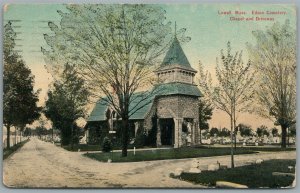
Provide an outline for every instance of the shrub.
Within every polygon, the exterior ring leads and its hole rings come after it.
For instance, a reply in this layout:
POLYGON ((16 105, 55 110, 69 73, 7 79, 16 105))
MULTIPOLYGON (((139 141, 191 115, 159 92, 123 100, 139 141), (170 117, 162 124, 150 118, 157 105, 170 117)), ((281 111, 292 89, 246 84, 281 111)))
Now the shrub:
POLYGON ((147 135, 144 133, 139 133, 136 137, 134 142, 134 146, 138 148, 144 147, 146 143, 146 141, 147 135))
POLYGON ((112 145, 111 140, 107 137, 106 136, 103 140, 102 147, 102 151, 105 152, 110 152, 112 149, 112 145))
POLYGON ((155 114, 152 118, 152 128, 148 129, 145 130, 148 130, 148 135, 146 137, 145 141, 145 145, 148 146, 156 147, 157 135, 157 117, 155 114))

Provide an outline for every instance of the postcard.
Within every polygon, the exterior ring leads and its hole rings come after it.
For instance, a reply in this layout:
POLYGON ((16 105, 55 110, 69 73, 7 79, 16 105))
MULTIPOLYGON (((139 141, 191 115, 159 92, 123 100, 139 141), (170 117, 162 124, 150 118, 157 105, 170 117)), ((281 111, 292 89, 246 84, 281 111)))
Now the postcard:
POLYGON ((3 184, 8 188, 222 188, 294 188, 296 184, 296 55, 297 23, 296 6, 290 4, 109 4, 4 4, 3 12, 3 184))

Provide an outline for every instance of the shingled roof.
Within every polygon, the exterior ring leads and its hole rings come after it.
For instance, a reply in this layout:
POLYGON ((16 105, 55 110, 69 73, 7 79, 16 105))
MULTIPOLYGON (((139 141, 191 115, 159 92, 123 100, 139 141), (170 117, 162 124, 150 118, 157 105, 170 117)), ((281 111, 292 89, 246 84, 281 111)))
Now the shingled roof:
MULTIPOLYGON (((132 97, 133 101, 131 102, 129 107, 129 111, 136 111, 130 116, 130 120, 140 120, 145 118, 147 114, 150 110, 156 97, 172 95, 184 95, 197 97, 201 97, 202 95, 200 91, 196 85, 186 83, 178 82, 172 82, 168 83, 159 84, 154 87, 152 91, 146 92, 135 93, 132 97), (145 97, 149 92, 154 93, 149 97, 145 97)), ((162 70, 173 68, 180 68, 192 71, 193 72, 197 72, 191 66, 181 47, 179 42, 177 38, 175 37, 173 42, 170 47, 160 67, 157 71, 162 70)), ((98 121, 102 121, 106 120, 106 111, 109 106, 105 99, 100 99, 97 103, 89 117, 87 122, 98 121)))
POLYGON ((100 99, 96 104, 90 115, 91 116, 89 116, 87 121, 89 122, 96 121, 101 121, 106 120, 106 111, 109 105, 107 101, 104 99, 100 99))
MULTIPOLYGON (((160 96, 177 95, 183 95, 199 97, 203 96, 200 91, 197 87, 198 86, 190 84, 175 82, 171 82, 173 83, 158 84, 160 85, 155 86, 151 92, 156 94, 151 95, 151 97, 144 97, 148 94, 147 92, 143 92, 137 93, 133 95, 134 100, 130 103, 130 108, 129 106, 130 111, 137 109, 135 113, 130 116, 130 120, 140 120, 145 118, 147 114, 150 110, 152 105, 155 98, 160 96), (138 104, 140 100, 140 99, 144 99, 140 104, 138 104)), ((96 104, 93 110, 88 119, 88 122, 97 121, 102 121, 106 120, 106 111, 109 105, 106 101, 105 99, 100 99, 96 104)))
POLYGON ((157 86, 158 92, 157 96, 176 95, 183 95, 200 97, 203 96, 202 94, 196 85, 188 84, 189 83, 173 82, 169 82, 171 83, 167 83, 161 84, 157 86))
POLYGON ((169 65, 177 64, 186 67, 191 67, 191 66, 181 46, 180 45, 179 41, 178 41, 177 37, 175 37, 164 59, 161 65, 161 67, 163 67, 169 65))

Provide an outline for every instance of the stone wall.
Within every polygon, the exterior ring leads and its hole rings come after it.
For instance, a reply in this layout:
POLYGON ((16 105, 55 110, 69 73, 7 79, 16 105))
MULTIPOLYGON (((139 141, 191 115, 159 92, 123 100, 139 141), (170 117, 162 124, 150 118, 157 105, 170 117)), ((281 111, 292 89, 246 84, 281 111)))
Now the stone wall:
POLYGON ((180 95, 172 95, 170 96, 161 96, 156 99, 153 104, 151 109, 146 118, 144 122, 144 127, 149 130, 152 128, 152 118, 156 111, 158 118, 173 118, 175 123, 175 147, 179 147, 183 145, 182 141, 176 141, 176 139, 179 139, 181 135, 182 125, 183 122, 186 118, 193 119, 192 141, 192 145, 199 144, 199 136, 198 121, 199 123, 198 114, 198 98, 196 97, 180 95))
POLYGON ((157 114, 159 118, 193 118, 194 120, 198 120, 198 106, 197 108, 198 99, 197 97, 178 95, 173 95, 169 96, 163 96, 156 99, 156 102, 157 114))
POLYGON ((179 70, 175 73, 177 73, 175 77, 176 77, 175 80, 176 81, 188 83, 193 84, 193 74, 189 72, 179 70))

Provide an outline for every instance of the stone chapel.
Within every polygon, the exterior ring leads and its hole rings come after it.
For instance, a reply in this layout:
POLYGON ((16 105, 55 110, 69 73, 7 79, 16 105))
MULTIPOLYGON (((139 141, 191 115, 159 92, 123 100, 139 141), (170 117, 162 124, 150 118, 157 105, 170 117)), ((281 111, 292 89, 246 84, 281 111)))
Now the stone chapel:
MULTIPOLYGON (((176 36, 175 37, 160 67, 154 71, 160 83, 154 87, 159 90, 153 97, 149 98, 147 103, 130 117, 131 133, 131 137, 134 138, 140 130, 147 133, 151 132, 152 128, 156 130, 156 147, 167 146, 171 146, 175 148, 186 146, 192 146, 198 144, 200 139, 198 104, 199 99, 202 95, 194 81, 194 78, 197 71, 192 68, 176 36)), ((94 139, 101 135, 105 129, 114 130, 118 122, 118 118, 115 112, 105 101, 99 100, 95 106, 87 121, 87 142, 92 143, 94 139)), ((134 107, 134 104, 129 105, 134 107)))

